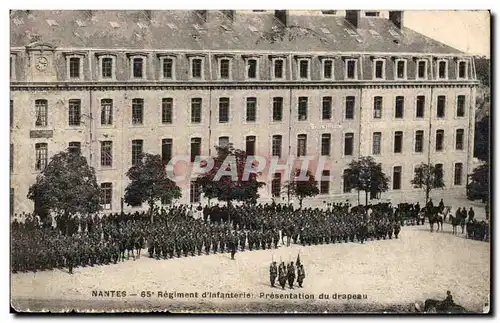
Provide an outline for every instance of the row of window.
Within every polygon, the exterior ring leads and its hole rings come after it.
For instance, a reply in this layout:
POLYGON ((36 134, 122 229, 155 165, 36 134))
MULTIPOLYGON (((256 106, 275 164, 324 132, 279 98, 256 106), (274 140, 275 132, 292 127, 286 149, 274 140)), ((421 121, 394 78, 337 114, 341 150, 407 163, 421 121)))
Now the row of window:
MULTIPOLYGON (((70 99, 68 106, 68 126, 79 126, 82 118, 81 99, 70 99)), ((48 100, 38 98, 35 102, 35 126, 42 127, 47 126, 48 116, 48 100)), ((145 107, 144 98, 133 98, 131 108, 133 125, 140 125, 144 124, 145 107)), ((101 99, 100 120, 101 125, 113 125, 113 99, 101 99)), ((174 98, 163 98, 161 102, 161 124, 172 124, 174 112, 174 98)), ((230 121, 230 97, 221 97, 218 103, 218 123, 226 123, 230 121)), ((190 123, 202 123, 202 98, 191 98, 190 123)), ((246 97, 246 103, 245 118, 246 122, 257 122, 257 97, 246 97)), ((321 120, 329 120, 333 119, 333 97, 324 95, 321 102, 321 120)), ((297 113, 299 121, 307 121, 309 117, 309 97, 301 96, 298 100, 297 113)), ((283 97, 274 97, 272 105, 272 121, 283 121, 283 97)), ((403 120, 405 113, 405 96, 396 96, 395 101, 394 118, 403 120)), ((353 119, 355 108, 355 96, 346 96, 345 101, 344 119, 353 119)), ((373 119, 381 119, 383 115, 383 96, 375 96, 373 100, 373 119)), ((466 105, 466 95, 457 95, 455 117, 465 117, 466 105)), ((425 96, 421 95, 416 97, 415 118, 424 118, 425 110, 425 96)), ((436 118, 444 118, 446 109, 446 96, 438 95, 437 100, 436 118)), ((13 118, 13 100, 10 101, 11 127, 13 118)))
MULTIPOLYGON (((146 71, 148 64, 148 54, 130 54, 129 63, 130 78, 140 80, 146 79, 146 71)), ((114 80, 116 76, 116 55, 112 54, 99 55, 99 78, 103 80, 114 80)), ((157 54, 160 66, 159 77, 165 80, 175 80, 177 60, 175 55, 157 54)), ((70 80, 81 80, 83 75, 83 55, 74 54, 66 56, 67 75, 70 80)), ((188 73, 191 80, 205 80, 204 70, 205 56, 188 55, 189 61, 188 73)), ((217 80, 232 80, 233 62, 231 55, 217 55, 217 80)), ((243 56, 245 67, 245 78, 249 80, 259 80, 260 64, 261 57, 256 55, 243 56)), ((270 70, 271 78, 277 80, 286 79, 286 70, 285 58, 278 56, 270 56, 272 62, 270 70)), ((311 57, 300 56, 295 59, 298 79, 307 80, 311 79, 311 57)), ((343 80, 358 80, 358 58, 344 58, 343 80)), ((372 59, 373 67, 373 80, 385 80, 387 67, 389 59, 383 58, 376 58, 372 59)), ((334 62, 336 57, 321 57, 321 79, 328 80, 334 80, 334 62)), ((395 72, 394 79, 399 80, 407 80, 407 58, 398 58, 394 60, 392 68, 395 72)), ((449 59, 438 59, 434 68, 436 72, 434 79, 443 80, 448 79, 448 69, 449 59)), ((427 80, 429 75, 428 59, 417 59, 416 64, 415 79, 427 80)), ((468 60, 456 60, 456 74, 458 79, 468 79, 468 60)), ((13 71, 12 65, 14 61, 11 55, 11 71, 13 71)))

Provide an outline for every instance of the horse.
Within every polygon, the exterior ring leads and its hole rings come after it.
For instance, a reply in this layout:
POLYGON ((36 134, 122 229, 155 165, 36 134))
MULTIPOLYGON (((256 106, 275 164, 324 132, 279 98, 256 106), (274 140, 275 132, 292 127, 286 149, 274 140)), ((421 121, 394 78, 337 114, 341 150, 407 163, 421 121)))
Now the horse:
POLYGON ((424 312, 431 313, 464 313, 468 312, 465 308, 459 305, 453 303, 448 305, 443 301, 432 299, 426 299, 424 303, 424 312))
POLYGON ((131 258, 130 257, 130 252, 132 252, 132 256, 135 261, 135 255, 134 250, 135 240, 133 236, 131 236, 126 239, 127 259, 131 258))
POLYGON ((447 216, 452 214, 451 212, 451 208, 450 206, 446 206, 444 209, 443 213, 442 211, 443 217, 443 221, 446 222, 446 220, 447 216))
POLYGON ((428 217, 430 226, 430 231, 433 232, 435 222, 437 225, 437 230, 435 231, 443 230, 443 217, 440 213, 440 211, 439 207, 434 207, 430 209, 426 207, 422 209, 422 210, 424 217, 428 217))
POLYGON ((139 260, 140 256, 141 250, 143 248, 144 244, 144 239, 142 235, 140 235, 140 236, 136 238, 134 242, 134 246, 136 250, 137 257, 139 260))
POLYGON ((462 220, 461 217, 456 217, 451 214, 450 215, 450 221, 452 225, 452 232, 453 234, 457 234, 457 226, 461 225, 462 220))

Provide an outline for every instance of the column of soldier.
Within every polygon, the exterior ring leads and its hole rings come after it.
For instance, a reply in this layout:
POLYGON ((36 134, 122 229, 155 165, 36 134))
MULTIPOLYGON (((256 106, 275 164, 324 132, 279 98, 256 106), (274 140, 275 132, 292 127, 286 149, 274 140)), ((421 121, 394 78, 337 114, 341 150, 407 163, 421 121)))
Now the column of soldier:
POLYGON ((292 241, 304 245, 358 241, 362 243, 368 239, 391 239, 393 235, 397 238, 400 230, 399 222, 388 209, 375 208, 371 216, 359 208, 354 212, 345 204, 332 205, 325 209, 301 209, 295 210, 291 207, 269 204, 197 208, 204 213, 203 219, 196 220, 188 215, 192 210, 185 206, 154 210, 153 222, 149 213, 117 214, 66 219, 62 217, 55 219, 55 224, 48 221, 38 224, 34 217, 28 216, 24 223, 13 222, 11 232, 12 244, 12 271, 36 271, 67 267, 72 274, 73 267, 81 267, 110 264, 141 257, 141 249, 147 248, 150 258, 167 259, 205 254, 230 252, 232 260, 237 251, 253 250, 278 248, 279 242, 288 246, 292 241))
POLYGON ((286 284, 288 281, 289 288, 293 289, 295 278, 297 278, 297 283, 299 287, 303 287, 303 282, 306 277, 304 267, 300 260, 300 253, 297 257, 296 268, 292 260, 288 265, 285 265, 285 262, 281 261, 278 268, 276 261, 273 260, 270 266, 269 272, 270 274, 270 281, 271 287, 275 287, 276 279, 278 277, 278 282, 282 289, 285 289, 286 284), (297 271, 297 277, 295 272, 295 268, 297 271))

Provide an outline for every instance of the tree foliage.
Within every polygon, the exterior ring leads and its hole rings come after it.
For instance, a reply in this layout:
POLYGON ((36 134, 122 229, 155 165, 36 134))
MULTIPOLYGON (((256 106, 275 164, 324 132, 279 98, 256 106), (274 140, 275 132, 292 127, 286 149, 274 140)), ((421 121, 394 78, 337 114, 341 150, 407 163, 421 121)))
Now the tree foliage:
POLYGON ((489 183, 490 173, 489 164, 483 164, 482 166, 476 167, 470 177, 471 181, 468 186, 468 191, 467 193, 469 198, 474 199, 480 198, 484 201, 489 201, 489 194, 490 190, 489 187, 489 183))
POLYGON ((486 116, 475 123, 474 151, 474 156, 479 159, 483 161, 488 162, 489 158, 490 146, 490 117, 486 116))
POLYGON ((30 186, 27 197, 35 202, 36 210, 43 210, 46 215, 48 210, 54 212, 64 217, 69 217, 76 214, 86 215, 98 212, 101 209, 99 200, 100 196, 100 189, 96 180, 95 170, 88 165, 86 158, 82 156, 79 152, 60 152, 52 157, 46 168, 37 176, 36 183, 30 186))
POLYGON ((302 177, 308 178, 305 180, 301 179, 301 169, 295 169, 293 172, 292 178, 284 184, 284 190, 291 194, 299 199, 300 207, 302 207, 303 201, 306 198, 315 196, 319 194, 318 183, 315 178, 309 169, 307 170, 305 175, 302 175, 302 177))
POLYGON ((343 176, 345 185, 349 185, 349 187, 356 189, 358 192, 363 191, 365 192, 365 204, 368 204, 368 193, 379 193, 387 191, 389 180, 383 171, 381 163, 376 163, 372 156, 361 157, 357 160, 351 161, 343 176))
POLYGON ((422 163, 416 167, 414 177, 411 181, 411 184, 416 188, 420 188, 424 190, 426 197, 426 203, 427 203, 431 190, 439 188, 444 188, 445 184, 444 183, 442 174, 440 174, 438 169, 432 164, 422 163))
POLYGON ((247 160, 247 155, 245 151, 239 150, 229 145, 224 147, 215 147, 217 152, 217 156, 213 157, 214 165, 210 171, 198 177, 195 181, 200 187, 205 196, 209 199, 215 198, 221 201, 231 203, 231 201, 237 201, 255 203, 259 197, 258 189, 266 184, 257 180, 257 173, 249 173, 247 181, 243 178, 245 167, 247 160), (220 176, 224 171, 235 173, 235 178, 229 175, 220 176), (236 167, 236 171, 230 167, 233 161, 233 167, 236 167), (219 176, 216 174, 221 170, 219 176))
POLYGON ((153 215, 153 208, 155 203, 162 199, 168 203, 182 196, 181 191, 175 182, 168 178, 166 170, 160 155, 143 154, 136 164, 129 169, 126 174, 130 180, 130 182, 125 190, 124 202, 131 206, 139 206, 146 202, 150 205, 151 218, 153 215))

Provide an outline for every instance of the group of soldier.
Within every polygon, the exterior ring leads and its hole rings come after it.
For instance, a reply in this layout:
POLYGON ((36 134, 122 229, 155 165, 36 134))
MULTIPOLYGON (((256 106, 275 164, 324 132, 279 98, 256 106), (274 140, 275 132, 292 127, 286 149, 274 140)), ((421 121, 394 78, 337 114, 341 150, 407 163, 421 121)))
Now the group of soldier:
MULTIPOLYGON (((355 241, 362 243, 369 239, 391 239, 393 235, 397 238, 400 230, 399 222, 388 205, 375 205, 369 210, 361 206, 350 209, 349 204, 331 204, 325 209, 299 209, 295 210, 291 207, 272 204, 261 204, 226 207, 196 208, 203 215, 200 219, 188 215, 193 211, 186 206, 173 207, 169 209, 156 209, 151 213, 125 213, 96 216, 66 218, 62 217, 56 218, 51 221, 42 221, 36 216, 28 216, 23 224, 16 221, 12 224, 12 272, 27 271, 48 270, 59 267, 68 267, 71 274, 74 267, 103 265, 139 258, 142 249, 147 248, 150 258, 167 259, 213 253, 221 253, 230 252, 233 260, 237 251, 268 249, 277 248, 280 243, 289 246, 291 242, 305 246, 318 244, 355 241)), ((281 270, 289 275, 290 269, 280 266, 281 270)))
POLYGON ((270 276, 270 281, 271 287, 275 287, 276 282, 276 278, 278 278, 278 282, 282 289, 285 289, 287 281, 290 289, 293 289, 295 279, 297 279, 298 286, 302 288, 304 279, 306 278, 305 271, 303 265, 300 261, 300 256, 297 257, 296 267, 292 261, 287 265, 285 265, 285 262, 281 261, 278 268, 276 261, 273 260, 270 266, 269 272, 270 276))

